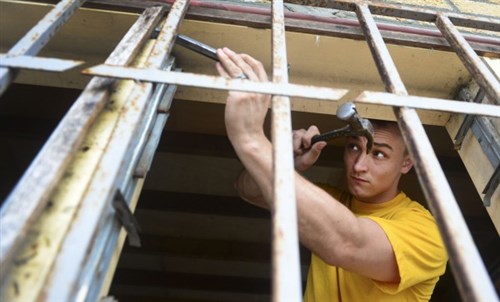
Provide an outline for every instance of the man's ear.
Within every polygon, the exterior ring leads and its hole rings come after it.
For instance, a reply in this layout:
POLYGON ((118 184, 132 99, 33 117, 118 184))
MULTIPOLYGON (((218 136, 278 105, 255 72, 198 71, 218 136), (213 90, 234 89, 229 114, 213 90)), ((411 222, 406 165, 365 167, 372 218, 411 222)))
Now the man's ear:
POLYGON ((403 162, 402 168, 401 169, 401 173, 404 174, 408 173, 411 169, 413 166, 413 162, 410 156, 406 156, 403 162))

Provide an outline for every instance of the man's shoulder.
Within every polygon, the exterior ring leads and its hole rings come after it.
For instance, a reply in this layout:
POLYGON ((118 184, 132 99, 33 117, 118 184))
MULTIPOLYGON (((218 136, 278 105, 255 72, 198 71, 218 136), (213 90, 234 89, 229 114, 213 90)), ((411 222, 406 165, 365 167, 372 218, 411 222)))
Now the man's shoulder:
POLYGON ((352 196, 348 191, 332 185, 323 183, 316 183, 317 186, 321 188, 337 200, 344 204, 347 204, 352 197, 352 196))

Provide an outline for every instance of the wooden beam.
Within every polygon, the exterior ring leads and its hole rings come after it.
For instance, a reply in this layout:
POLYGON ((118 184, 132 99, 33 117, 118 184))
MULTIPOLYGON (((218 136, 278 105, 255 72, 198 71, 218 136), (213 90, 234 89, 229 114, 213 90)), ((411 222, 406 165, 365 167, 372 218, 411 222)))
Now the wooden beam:
MULTIPOLYGON (((463 141, 462 147, 458 152, 462 160, 479 195, 483 198, 484 196, 483 191, 486 185, 493 174, 495 168, 487 157, 477 139, 473 134, 472 131, 469 130, 463 141)), ((497 189, 491 199, 491 205, 486 208, 498 233, 500 234, 500 190, 497 189)), ((456 134, 464 118, 463 115, 454 115, 450 120, 446 127, 451 137, 455 137, 456 134)))

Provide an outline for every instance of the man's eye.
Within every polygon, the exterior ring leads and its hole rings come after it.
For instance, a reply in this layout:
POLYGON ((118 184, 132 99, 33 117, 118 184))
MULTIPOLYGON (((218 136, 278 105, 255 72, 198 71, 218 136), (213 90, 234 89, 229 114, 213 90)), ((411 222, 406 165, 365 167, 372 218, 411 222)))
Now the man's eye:
POLYGON ((376 158, 378 159, 382 159, 386 157, 384 153, 379 151, 376 151, 373 153, 376 158))
POLYGON ((359 150, 359 147, 358 146, 354 144, 350 144, 349 147, 350 150, 357 151, 359 150))

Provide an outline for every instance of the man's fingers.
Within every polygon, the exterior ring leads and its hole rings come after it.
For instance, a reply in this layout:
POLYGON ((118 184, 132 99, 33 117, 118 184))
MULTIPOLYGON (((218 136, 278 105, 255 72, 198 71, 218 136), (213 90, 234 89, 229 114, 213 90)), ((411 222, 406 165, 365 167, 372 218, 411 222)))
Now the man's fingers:
POLYGON ((305 132, 305 129, 299 129, 294 131, 293 132, 293 147, 294 153, 295 155, 299 155, 303 154, 303 146, 302 139, 305 132))
POLYGON ((307 153, 307 159, 306 161, 311 165, 315 163, 319 157, 322 151, 322 149, 328 144, 325 142, 318 142, 311 147, 307 153))
POLYGON ((268 81, 267 73, 266 72, 261 62, 246 54, 241 54, 242 59, 251 67, 253 71, 257 76, 260 81, 268 81))
POLYGON ((217 62, 216 65, 216 69, 218 72, 220 76, 227 78, 231 78, 231 76, 227 73, 225 69, 220 62, 217 62))
POLYGON ((226 70, 229 75, 233 78, 238 77, 243 74, 249 79, 255 81, 260 80, 256 74, 253 69, 242 57, 242 56, 227 48, 223 48, 220 55, 219 55, 221 63, 226 70))
POLYGON ((228 74, 230 79, 238 76, 243 72, 241 68, 238 67, 234 61, 232 54, 233 52, 226 48, 223 49, 219 49, 218 48, 217 53, 219 57, 221 66, 223 67, 226 72, 227 76, 228 74))

